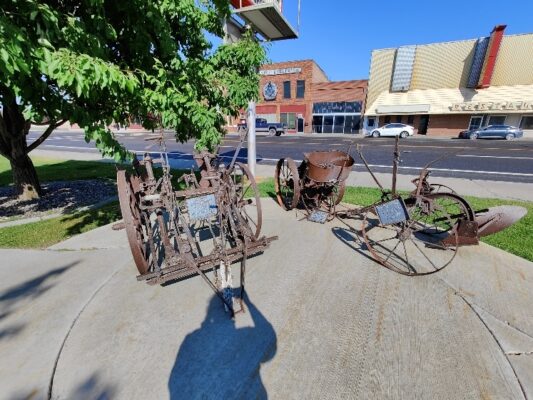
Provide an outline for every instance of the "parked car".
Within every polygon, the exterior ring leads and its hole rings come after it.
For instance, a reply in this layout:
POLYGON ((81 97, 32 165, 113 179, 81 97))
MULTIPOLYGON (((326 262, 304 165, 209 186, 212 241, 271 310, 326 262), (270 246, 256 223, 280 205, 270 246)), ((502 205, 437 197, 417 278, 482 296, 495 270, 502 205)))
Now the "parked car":
POLYGON ((476 129, 466 130, 459 133, 459 138, 466 138, 474 140, 480 138, 502 138, 508 140, 512 140, 523 136, 523 131, 517 127, 506 125, 490 125, 485 127, 476 129))
MULTIPOLYGON (((271 136, 279 136, 283 134, 287 133, 287 125, 282 123, 275 123, 269 122, 263 118, 256 118, 255 125, 256 133, 263 132, 267 132, 271 136)), ((238 124, 238 131, 241 132, 245 131, 247 128, 247 123, 243 122, 238 124)))
POLYGON ((380 127, 382 128, 377 128, 371 131, 369 136, 371 136, 375 138, 383 136, 394 136, 392 137, 398 136, 401 138, 405 138, 409 136, 414 136, 414 127, 405 124, 397 123, 391 123, 380 127))

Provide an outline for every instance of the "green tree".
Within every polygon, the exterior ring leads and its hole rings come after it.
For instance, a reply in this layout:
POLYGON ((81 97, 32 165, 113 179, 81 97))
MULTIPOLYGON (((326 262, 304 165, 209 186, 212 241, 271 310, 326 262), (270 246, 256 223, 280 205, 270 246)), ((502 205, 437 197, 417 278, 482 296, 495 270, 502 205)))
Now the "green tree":
POLYGON ((45 140, 59 126, 67 121, 83 128, 87 142, 93 141, 103 155, 123 159, 128 157, 127 151, 116 141, 108 127, 113 121, 125 124, 132 117, 139 118, 148 130, 157 124, 166 129, 174 129, 178 140, 197 139, 197 147, 210 148, 220 142, 226 115, 235 115, 249 100, 257 97, 258 78, 257 69, 265 61, 265 50, 249 35, 236 44, 222 45, 213 50, 207 35, 223 37, 223 21, 230 16, 229 0, 135 0, 123 1, 101 0, 2 0, 0 14, 0 153, 10 161, 16 192, 25 198, 40 196, 41 190, 37 175, 28 154, 45 140), (26 140, 31 122, 47 125, 44 134, 29 145, 26 140))

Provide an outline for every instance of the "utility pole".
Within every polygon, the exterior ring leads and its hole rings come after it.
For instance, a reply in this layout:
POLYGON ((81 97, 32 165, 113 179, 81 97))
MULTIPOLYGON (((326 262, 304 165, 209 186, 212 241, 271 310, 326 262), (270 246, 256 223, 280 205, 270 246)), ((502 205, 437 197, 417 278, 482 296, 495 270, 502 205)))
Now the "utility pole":
POLYGON ((248 165, 251 173, 255 178, 256 156, 256 128, 255 124, 256 116, 256 106, 254 101, 250 101, 248 105, 247 120, 248 133, 247 138, 248 142, 247 145, 248 155, 247 153, 248 165))
MULTIPOLYGON (((255 177, 256 158, 256 138, 255 121, 256 117, 255 106, 255 101, 250 101, 248 105, 247 114, 247 125, 248 129, 247 140, 247 152, 248 166, 253 176, 255 177)), ((229 18, 224 21, 224 35, 223 42, 224 44, 233 43, 241 37, 240 27, 238 26, 229 18)))

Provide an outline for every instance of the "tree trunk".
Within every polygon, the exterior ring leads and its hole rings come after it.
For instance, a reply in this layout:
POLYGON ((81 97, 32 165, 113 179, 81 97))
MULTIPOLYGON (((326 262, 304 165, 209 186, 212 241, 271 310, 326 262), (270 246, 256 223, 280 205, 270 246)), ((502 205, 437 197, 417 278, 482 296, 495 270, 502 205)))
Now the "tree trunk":
POLYGON ((42 191, 35 168, 32 161, 28 155, 25 153, 18 158, 10 160, 12 170, 15 192, 21 200, 29 200, 41 197, 42 191))
MULTIPOLYGON (((23 200, 39 198, 42 193, 42 191, 34 165, 28 154, 34 147, 28 148, 26 138, 30 128, 30 121, 26 121, 23 115, 22 110, 17 104, 15 98, 4 102, 2 111, 0 114, 0 153, 10 161, 13 177, 15 193, 23 200)), ((56 125, 51 124, 50 129, 45 132, 36 145, 40 144, 51 132, 56 125)))

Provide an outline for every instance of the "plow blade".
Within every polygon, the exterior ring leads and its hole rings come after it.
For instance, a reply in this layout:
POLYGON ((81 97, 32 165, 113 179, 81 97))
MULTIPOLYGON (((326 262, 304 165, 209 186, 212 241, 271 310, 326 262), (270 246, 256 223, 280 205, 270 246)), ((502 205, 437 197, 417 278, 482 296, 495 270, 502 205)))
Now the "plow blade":
POLYGON ((517 222, 527 214, 527 209, 523 207, 506 205, 504 206, 500 206, 492 207, 483 212, 477 213, 475 220, 478 225, 478 236, 481 237, 487 236, 502 231, 517 222))

